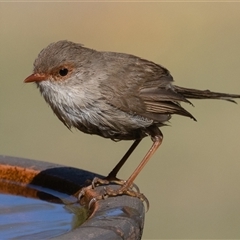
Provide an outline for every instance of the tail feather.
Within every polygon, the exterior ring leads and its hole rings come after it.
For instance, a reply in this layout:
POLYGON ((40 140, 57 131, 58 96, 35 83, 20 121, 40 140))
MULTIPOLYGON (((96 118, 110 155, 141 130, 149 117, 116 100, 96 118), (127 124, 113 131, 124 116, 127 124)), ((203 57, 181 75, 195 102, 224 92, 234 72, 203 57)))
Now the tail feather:
POLYGON ((178 86, 174 86, 175 91, 180 94, 184 96, 185 98, 196 99, 219 99, 229 101, 235 103, 237 102, 232 99, 236 98, 240 98, 240 95, 236 94, 221 93, 217 92, 213 92, 209 90, 199 90, 187 88, 180 87, 178 86))

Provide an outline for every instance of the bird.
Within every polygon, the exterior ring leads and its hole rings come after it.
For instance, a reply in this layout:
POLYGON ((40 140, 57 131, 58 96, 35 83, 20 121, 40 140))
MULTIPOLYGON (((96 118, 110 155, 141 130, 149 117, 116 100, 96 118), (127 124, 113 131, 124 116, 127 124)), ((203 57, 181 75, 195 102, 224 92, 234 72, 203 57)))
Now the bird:
POLYGON ((33 73, 24 80, 25 83, 35 82, 42 96, 62 123, 69 129, 75 128, 87 134, 97 135, 114 141, 127 140, 133 140, 132 144, 127 152, 102 182, 118 181, 117 174, 129 157, 143 139, 148 136, 152 139, 152 145, 140 163, 127 180, 122 182, 118 190, 109 190, 106 194, 113 196, 125 194, 145 199, 138 191, 134 191, 132 187, 136 178, 164 140, 160 127, 167 125, 172 115, 176 114, 196 120, 192 114, 181 106, 181 102, 192 104, 189 99, 219 99, 234 102, 234 98, 240 98, 240 94, 233 94, 214 92, 207 90, 200 90, 176 86, 172 76, 166 68, 153 62, 130 54, 104 51, 99 51, 85 47, 81 44, 65 40, 61 40, 50 44, 40 52, 34 62, 33 73))

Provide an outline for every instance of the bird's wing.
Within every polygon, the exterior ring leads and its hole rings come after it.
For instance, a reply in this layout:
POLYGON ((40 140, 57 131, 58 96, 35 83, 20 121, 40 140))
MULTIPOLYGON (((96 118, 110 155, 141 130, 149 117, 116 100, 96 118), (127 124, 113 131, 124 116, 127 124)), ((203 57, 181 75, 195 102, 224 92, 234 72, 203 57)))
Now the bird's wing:
POLYGON ((172 114, 177 114, 194 118, 190 113, 180 106, 179 102, 189 102, 184 96, 174 91, 174 88, 172 84, 173 79, 168 70, 161 66, 143 59, 134 56, 122 54, 117 54, 107 67, 108 71, 108 76, 106 81, 101 82, 101 91, 108 103, 123 111, 133 114, 136 114, 156 121, 161 123, 168 116, 172 114))

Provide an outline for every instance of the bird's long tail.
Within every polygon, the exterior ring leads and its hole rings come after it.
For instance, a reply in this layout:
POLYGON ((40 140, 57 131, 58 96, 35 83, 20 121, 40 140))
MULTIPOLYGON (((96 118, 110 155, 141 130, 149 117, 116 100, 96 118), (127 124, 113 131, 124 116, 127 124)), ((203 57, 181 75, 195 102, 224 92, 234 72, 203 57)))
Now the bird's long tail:
POLYGON ((219 99, 229 101, 235 103, 237 103, 232 99, 236 98, 240 98, 240 95, 236 94, 221 93, 217 92, 213 92, 209 90, 199 90, 187 88, 180 87, 178 86, 174 86, 175 91, 180 94, 184 96, 185 98, 194 99, 219 99))

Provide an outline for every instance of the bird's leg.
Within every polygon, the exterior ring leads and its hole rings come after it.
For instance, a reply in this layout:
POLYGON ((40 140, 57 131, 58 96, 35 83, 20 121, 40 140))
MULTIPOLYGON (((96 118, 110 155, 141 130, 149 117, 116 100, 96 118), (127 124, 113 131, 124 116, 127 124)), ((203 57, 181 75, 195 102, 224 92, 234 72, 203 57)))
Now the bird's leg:
POLYGON ((158 135, 152 135, 151 138, 153 142, 152 146, 151 147, 141 162, 128 179, 125 183, 122 188, 125 189, 130 188, 128 187, 132 187, 131 186, 138 175, 156 151, 161 144, 163 139, 163 136, 160 130, 158 129, 159 132, 158 135))
MULTIPOLYGON (((143 139, 138 139, 136 140, 135 140, 128 150, 122 158, 118 163, 112 170, 108 175, 108 176, 103 179, 97 178, 97 177, 93 179, 92 184, 94 188, 97 185, 109 184, 111 182, 121 185, 122 185, 126 182, 125 181, 117 178, 117 174, 122 167, 125 163, 129 157, 141 141, 143 139)), ((135 184, 134 186, 137 190, 138 192, 138 188, 135 184)))
MULTIPOLYGON (((123 180, 121 180, 116 177, 118 172, 138 145, 141 141, 141 139, 136 139, 125 154, 117 164, 108 175, 108 176, 102 179, 97 177, 96 177, 92 180, 92 184, 82 189, 75 194, 82 203, 87 203, 88 207, 89 208, 90 208, 92 203, 95 201, 108 197, 105 193, 101 194, 97 193, 94 189, 97 185, 106 185, 112 182, 116 183, 117 184, 122 185, 126 182, 123 180), (81 201, 83 197, 84 197, 84 201, 81 201)), ((133 186, 136 190, 138 193, 139 191, 138 187, 134 183, 133 186)))
MULTIPOLYGON (((152 146, 151 147, 147 153, 138 166, 127 180, 122 183, 120 188, 118 189, 112 189, 108 187, 104 187, 104 192, 101 194, 97 194, 95 198, 95 192, 94 192, 89 195, 93 196, 93 197, 89 203, 89 205, 91 205, 93 201, 95 202, 100 199, 104 199, 108 197, 122 195, 127 195, 140 198, 141 200, 146 202, 147 206, 147 210, 149 207, 149 203, 147 198, 141 193, 138 190, 136 191, 133 190, 134 185, 134 181, 138 175, 161 144, 163 139, 163 136, 161 132, 157 127, 153 126, 149 128, 148 127, 148 132, 150 135, 153 142, 152 146)), ((132 145, 124 156, 116 166, 109 174, 108 176, 117 178, 116 177, 116 175, 127 159, 137 146, 140 142, 142 140, 136 140, 132 145)), ((81 191, 79 195, 79 199, 80 199, 85 195, 84 191, 88 191, 92 192, 91 186, 89 186, 81 191)))
POLYGON ((147 153, 138 166, 127 180, 119 189, 115 190, 112 191, 111 189, 107 188, 106 189, 106 194, 109 196, 117 195, 121 195, 126 194, 126 195, 135 196, 145 200, 147 199, 141 194, 132 190, 132 186, 134 181, 138 175, 147 163, 152 156, 156 151, 161 144, 163 139, 163 136, 160 130, 156 127, 151 127, 153 128, 149 129, 152 141, 153 141, 153 143, 151 147, 147 153))
POLYGON ((118 179, 116 178, 117 174, 121 168, 125 163, 129 157, 141 141, 143 139, 138 139, 136 140, 135 140, 131 146, 122 158, 118 163, 108 175, 106 178, 107 179, 110 181, 113 180, 118 179))

